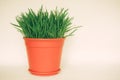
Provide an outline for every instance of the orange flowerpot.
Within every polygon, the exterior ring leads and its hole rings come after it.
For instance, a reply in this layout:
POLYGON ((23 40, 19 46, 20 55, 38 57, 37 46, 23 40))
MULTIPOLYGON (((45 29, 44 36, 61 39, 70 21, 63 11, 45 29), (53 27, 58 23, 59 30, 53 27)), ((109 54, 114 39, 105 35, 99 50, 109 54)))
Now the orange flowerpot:
POLYGON ((57 74, 60 70, 60 65, 61 57, 62 49, 64 42, 64 38, 54 39, 41 39, 37 38, 39 39, 35 38, 24 38, 26 46, 27 54, 28 54, 29 70, 32 74, 37 75, 41 75, 45 76, 57 74))

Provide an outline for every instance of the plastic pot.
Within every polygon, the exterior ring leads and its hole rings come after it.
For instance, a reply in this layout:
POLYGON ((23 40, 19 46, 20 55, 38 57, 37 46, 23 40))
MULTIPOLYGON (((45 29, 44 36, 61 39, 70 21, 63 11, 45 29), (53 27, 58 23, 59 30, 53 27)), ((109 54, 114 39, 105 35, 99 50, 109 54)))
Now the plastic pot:
POLYGON ((31 38, 24 38, 25 43, 28 57, 29 69, 30 73, 34 74, 35 75, 44 75, 42 76, 54 75, 58 73, 59 73, 60 69, 60 65, 61 57, 62 49, 64 42, 64 38, 52 39, 47 39, 31 38))

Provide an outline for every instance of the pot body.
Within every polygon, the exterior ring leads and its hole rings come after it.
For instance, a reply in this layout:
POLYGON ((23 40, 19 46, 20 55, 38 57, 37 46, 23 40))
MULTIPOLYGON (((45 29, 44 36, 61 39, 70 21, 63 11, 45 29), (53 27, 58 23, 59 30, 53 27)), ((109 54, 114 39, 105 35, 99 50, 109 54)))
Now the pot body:
POLYGON ((42 75, 44 76, 57 74, 60 70, 60 65, 61 57, 62 49, 64 42, 64 38, 52 39, 41 39, 37 38, 39 39, 35 38, 36 39, 32 38, 24 38, 27 52, 28 57, 29 69, 30 72, 35 75, 42 75))

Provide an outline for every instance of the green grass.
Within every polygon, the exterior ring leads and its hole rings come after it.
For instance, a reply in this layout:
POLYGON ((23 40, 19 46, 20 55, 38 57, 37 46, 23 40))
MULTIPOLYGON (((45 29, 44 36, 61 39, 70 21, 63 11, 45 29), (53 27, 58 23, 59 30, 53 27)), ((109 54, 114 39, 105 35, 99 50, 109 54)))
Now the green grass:
POLYGON ((19 16, 16 17, 16 20, 18 24, 13 24, 12 22, 12 25, 14 25, 16 29, 22 33, 23 35, 23 37, 30 38, 63 38, 73 35, 73 34, 77 29, 77 27, 72 27, 72 19, 74 18, 70 17, 69 17, 68 13, 68 9, 65 9, 63 8, 59 10, 57 8, 54 10, 52 10, 48 12, 47 10, 43 10, 43 9, 42 5, 41 7, 37 13, 35 13, 32 9, 28 9, 28 12, 24 13, 23 13, 19 16))

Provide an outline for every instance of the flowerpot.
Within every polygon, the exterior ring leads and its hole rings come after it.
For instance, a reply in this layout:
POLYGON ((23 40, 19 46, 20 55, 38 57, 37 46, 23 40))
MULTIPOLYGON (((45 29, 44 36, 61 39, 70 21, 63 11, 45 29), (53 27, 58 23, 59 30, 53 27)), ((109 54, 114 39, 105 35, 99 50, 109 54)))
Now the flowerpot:
POLYGON ((29 69, 30 73, 34 74, 35 75, 41 75, 45 76, 52 75, 59 73, 60 69, 60 65, 61 57, 62 49, 64 42, 64 38, 52 39, 41 39, 37 38, 39 39, 35 38, 24 38, 27 52, 28 57, 29 69))

